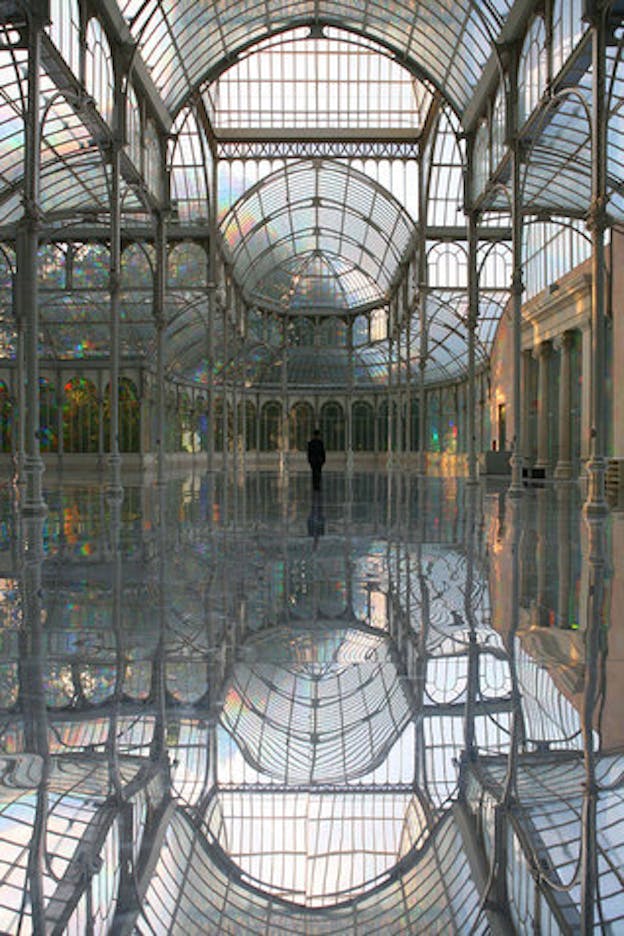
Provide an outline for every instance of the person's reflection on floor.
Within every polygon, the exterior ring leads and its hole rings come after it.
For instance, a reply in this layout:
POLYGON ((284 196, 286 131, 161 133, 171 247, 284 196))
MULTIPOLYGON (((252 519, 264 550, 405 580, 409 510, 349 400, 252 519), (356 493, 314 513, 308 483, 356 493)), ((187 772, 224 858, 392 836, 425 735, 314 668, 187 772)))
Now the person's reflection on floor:
POLYGON ((317 548, 319 536, 324 535, 325 529, 325 519, 323 513, 323 507, 322 494, 320 490, 313 490, 312 495, 311 509, 307 519, 308 529, 308 535, 314 538, 313 549, 317 548))

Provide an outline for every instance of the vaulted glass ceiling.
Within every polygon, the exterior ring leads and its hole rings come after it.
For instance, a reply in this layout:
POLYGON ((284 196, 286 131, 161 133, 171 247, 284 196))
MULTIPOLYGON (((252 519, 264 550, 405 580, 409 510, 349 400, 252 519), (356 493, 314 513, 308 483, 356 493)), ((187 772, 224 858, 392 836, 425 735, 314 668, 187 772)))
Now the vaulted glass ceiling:
POLYGON ((359 3, 331 0, 303 0, 254 5, 244 0, 217 3, 164 0, 127 0, 121 3, 121 9, 167 107, 174 113, 202 79, 217 74, 234 61, 241 50, 271 34, 302 25, 317 27, 328 24, 366 35, 395 53, 400 60, 431 80, 461 114, 469 103, 510 6, 509 0, 483 0, 479 3, 423 0, 416 6, 408 0, 365 0, 359 3))
POLYGON ((223 220, 221 227, 234 277, 242 286, 246 302, 274 311, 324 313, 346 311, 353 312, 382 303, 413 238, 414 225, 407 213, 393 197, 365 175, 338 161, 317 160, 299 162, 275 173, 254 187, 237 202, 223 220))

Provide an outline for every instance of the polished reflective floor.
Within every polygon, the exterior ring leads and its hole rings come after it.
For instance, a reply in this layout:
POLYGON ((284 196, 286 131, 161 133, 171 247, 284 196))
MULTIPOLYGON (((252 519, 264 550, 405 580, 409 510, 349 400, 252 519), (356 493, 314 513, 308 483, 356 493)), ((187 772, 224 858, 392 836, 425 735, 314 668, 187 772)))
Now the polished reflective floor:
POLYGON ((312 492, 308 475, 249 474, 236 480, 198 473, 160 485, 128 486, 120 503, 101 486, 69 481, 49 485, 47 519, 20 517, 18 494, 9 484, 2 489, 0 609, 0 929, 1 933, 367 934, 624 932, 624 514, 586 521, 576 486, 532 488, 512 501, 501 487, 467 487, 463 481, 356 473, 351 479, 325 472, 321 493, 312 492))

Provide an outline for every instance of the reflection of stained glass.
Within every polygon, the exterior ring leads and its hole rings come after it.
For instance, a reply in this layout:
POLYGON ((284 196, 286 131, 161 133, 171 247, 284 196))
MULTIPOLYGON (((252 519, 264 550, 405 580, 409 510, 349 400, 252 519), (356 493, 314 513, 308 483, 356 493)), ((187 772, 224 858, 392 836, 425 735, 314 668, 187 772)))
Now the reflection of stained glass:
POLYGON ((58 245, 48 244, 39 248, 39 276, 40 282, 43 287, 56 288, 64 288, 66 284, 65 281, 65 270, 66 256, 63 248, 58 245))
POLYGON ((207 283, 207 255, 203 248, 199 245, 188 242, 176 246, 169 255, 168 270, 168 283, 170 287, 188 289, 198 287, 205 287, 207 283))
POLYGON ((121 264, 122 278, 122 288, 137 289, 153 289, 153 250, 149 245, 137 244, 132 244, 123 251, 121 264))
POLYGON ((109 280, 109 251, 103 244, 86 244, 77 248, 74 252, 72 267, 72 285, 77 288, 102 289, 107 288, 109 280))
POLYGON ((55 386, 46 377, 40 377, 40 417, 39 432, 40 448, 42 452, 58 452, 58 405, 55 386))
POLYGON ((64 451, 69 452, 96 453, 99 447, 99 410, 95 385, 89 379, 76 377, 66 383, 64 389, 63 418, 64 451))

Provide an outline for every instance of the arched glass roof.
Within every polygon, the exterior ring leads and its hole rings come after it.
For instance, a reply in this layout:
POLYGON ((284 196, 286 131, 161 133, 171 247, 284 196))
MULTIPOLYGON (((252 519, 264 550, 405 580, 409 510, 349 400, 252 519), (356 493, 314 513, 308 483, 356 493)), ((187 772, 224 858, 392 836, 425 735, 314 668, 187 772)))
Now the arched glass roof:
POLYGON ((412 707, 392 658, 392 647, 386 636, 353 626, 345 630, 344 621, 323 625, 322 629, 294 631, 287 628, 274 628, 246 643, 243 652, 243 660, 235 666, 225 693, 221 721, 234 736, 244 756, 256 770, 278 781, 294 783, 342 782, 369 772, 384 758, 410 719, 412 707), (369 714, 363 723, 361 716, 363 710, 369 714))
POLYGON ((456 2, 425 0, 416 5, 408 0, 349 2, 345 0, 302 0, 294 4, 286 1, 256 4, 243 0, 215 3, 161 0, 126 0, 121 8, 152 76, 169 109, 175 113, 194 88, 212 74, 216 74, 233 61, 240 50, 272 34, 300 25, 335 25, 367 36, 392 50, 407 64, 411 64, 440 88, 458 112, 462 113, 468 104, 500 30, 503 18, 511 6, 510 0, 463 0, 456 2))
POLYGON ((245 298, 249 303, 278 312, 307 312, 356 311, 382 303, 411 242, 414 232, 414 223, 395 198, 365 175, 338 161, 326 160, 303 160, 274 173, 240 198, 222 221, 221 228, 235 279, 241 284, 245 298))

